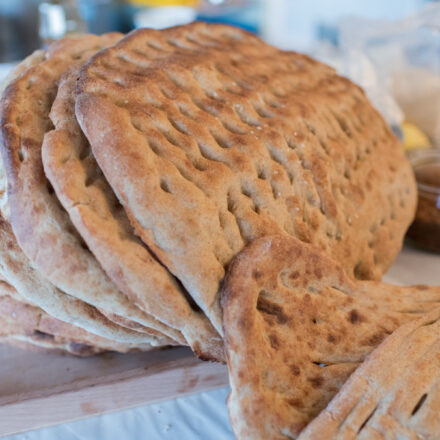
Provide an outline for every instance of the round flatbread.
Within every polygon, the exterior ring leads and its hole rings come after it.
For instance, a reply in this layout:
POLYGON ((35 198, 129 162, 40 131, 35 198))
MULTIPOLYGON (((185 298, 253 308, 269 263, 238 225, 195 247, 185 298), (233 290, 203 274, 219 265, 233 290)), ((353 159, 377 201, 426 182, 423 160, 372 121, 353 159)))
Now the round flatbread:
POLYGON ((58 320, 47 314, 41 309, 27 302, 12 286, 5 282, 0 282, 0 337, 2 341, 14 342, 18 341, 47 348, 62 349, 72 354, 83 356, 95 354, 105 351, 127 352, 139 348, 152 349, 148 346, 138 347, 127 344, 117 343, 91 334, 73 325, 58 320))
POLYGON ((120 40, 121 34, 107 34, 100 37, 88 35, 62 40, 51 45, 48 50, 31 60, 30 67, 9 83, 4 91, 0 105, 1 133, 1 147, 8 185, 8 203, 11 213, 11 221, 17 240, 33 266, 61 290, 98 308, 106 315, 121 324, 160 338, 163 333, 156 328, 166 327, 153 317, 140 310, 123 295, 110 280, 82 241, 56 198, 44 174, 41 156, 41 150, 44 134, 52 128, 48 115, 57 90, 57 83, 63 72, 73 65, 79 65, 99 50, 120 40))
POLYGON ((147 349, 152 345, 167 345, 173 342, 164 337, 161 339, 120 327, 108 319, 93 307, 88 304, 62 292, 44 278, 38 271, 31 267, 29 261, 18 244, 9 223, 0 217, 0 271, 4 279, 15 288, 24 299, 43 310, 48 314, 62 321, 79 327, 91 333, 116 342, 132 344, 137 347, 147 349))
POLYGON ((329 67, 300 54, 281 51, 265 43, 255 36, 233 27, 193 23, 161 31, 142 29, 132 32, 115 45, 99 53, 82 67, 77 86, 76 115, 99 165, 142 239, 167 268, 179 279, 219 332, 222 328, 218 291, 228 263, 246 244, 257 237, 283 233, 317 245, 342 264, 348 275, 357 278, 379 278, 390 265, 401 246, 404 234, 413 217, 416 203, 416 187, 412 171, 399 142, 359 88, 329 67))
POLYGON ((341 266, 317 248, 290 237, 274 236, 255 240, 238 255, 229 269, 222 292, 225 340, 231 387, 228 406, 232 426, 238 439, 295 439, 303 428, 323 409, 365 357, 391 333, 402 324, 428 314, 432 309, 440 306, 440 287, 417 286, 409 287, 390 286, 371 281, 354 282, 349 279, 341 266))
POLYGON ((180 332, 196 354, 204 359, 223 360, 223 341, 204 314, 187 299, 187 294, 182 287, 168 271, 159 263, 135 234, 126 214, 99 168, 92 154, 90 146, 75 118, 75 84, 79 69, 73 69, 60 81, 57 97, 53 104, 50 116, 55 128, 45 136, 42 152, 43 163, 46 174, 53 187, 58 198, 68 213, 74 225, 111 279, 132 302, 162 322, 180 332))
POLYGON ((439 381, 440 361, 440 311, 438 309, 423 317, 406 324, 397 330, 382 343, 364 362, 347 381, 325 410, 320 413, 299 436, 298 440, 353 439, 363 440, 395 438, 410 439, 440 439, 440 385, 439 381))
MULTIPOLYGON (((10 212, 7 197, 7 179, 2 160, 0 159, 0 208, 1 216, 7 221, 2 221, 2 236, 4 240, 3 245, 7 245, 9 249, 14 250, 15 260, 11 266, 11 261, 4 261, 5 272, 12 270, 15 274, 14 278, 20 288, 24 286, 24 295, 32 302, 47 307, 48 302, 50 311, 55 314, 57 310, 64 310, 71 300, 60 295, 56 294, 49 303, 50 293, 55 289, 38 274, 33 281, 29 279, 23 283, 29 277, 25 276, 32 272, 27 259, 18 247, 14 236, 7 222, 10 218, 10 212), (18 274, 15 270, 17 266, 23 268, 23 274, 18 274), (50 286, 49 291, 42 294, 43 286, 50 286), (37 286, 35 290, 28 290, 33 283, 37 286)), ((72 317, 61 312, 61 319, 81 325, 85 323, 77 318, 83 313, 87 316, 92 317, 90 325, 85 325, 92 333, 103 336, 115 335, 116 340, 122 339, 122 341, 130 340, 135 344, 139 344, 139 336, 132 332, 127 332, 111 323, 100 312, 94 311, 92 315, 93 308, 76 300, 75 304, 71 304, 66 308, 73 307, 72 317)), ((46 59, 46 52, 41 50, 33 53, 15 67, 0 86, 0 92, 4 90, 10 82, 26 72, 30 68, 39 64, 46 59)), ((113 315, 112 320, 116 322, 122 319, 119 315, 113 315)), ((0 273, 1 277, 5 282, 11 282, 6 277, 5 273, 0 273)), ((144 348, 149 350, 149 343, 145 342, 144 348)), ((151 341, 151 338, 147 337, 147 341, 151 341)), ((155 345, 160 342, 155 341, 155 345)), ((168 342, 173 343, 172 341, 163 341, 168 342)))

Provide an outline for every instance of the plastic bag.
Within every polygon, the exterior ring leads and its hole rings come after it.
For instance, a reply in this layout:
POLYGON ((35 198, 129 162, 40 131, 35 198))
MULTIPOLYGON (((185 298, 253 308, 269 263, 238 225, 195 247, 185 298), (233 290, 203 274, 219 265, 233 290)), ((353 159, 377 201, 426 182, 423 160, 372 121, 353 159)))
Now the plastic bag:
POLYGON ((339 43, 341 51, 348 54, 348 63, 356 64, 356 57, 359 65, 346 68, 349 72, 359 69, 364 71, 363 81, 367 83, 366 90, 372 100, 390 123, 395 124, 398 120, 398 113, 386 96, 391 96, 401 109, 405 120, 415 124, 430 138, 434 145, 440 146, 440 3, 426 5, 416 14, 395 22, 366 20, 352 17, 342 20, 339 25, 339 43), (369 60, 376 74, 375 84, 371 79, 374 75, 370 72, 368 67, 362 67, 365 59, 369 60))
POLYGON ((314 53, 315 56, 336 68, 339 73, 350 78, 364 89, 372 102, 396 132, 404 120, 411 122, 428 135, 434 145, 440 146, 440 4, 430 4, 423 8, 416 14, 395 22, 373 20, 356 17, 347 17, 339 21, 338 27, 339 43, 338 47, 323 43, 314 53))

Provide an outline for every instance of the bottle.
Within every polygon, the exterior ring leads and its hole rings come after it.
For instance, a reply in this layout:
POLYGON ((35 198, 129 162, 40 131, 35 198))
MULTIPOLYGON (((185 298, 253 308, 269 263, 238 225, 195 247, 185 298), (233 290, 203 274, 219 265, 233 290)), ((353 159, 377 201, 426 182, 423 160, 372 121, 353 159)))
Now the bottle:
POLYGON ((44 47, 54 41, 69 35, 82 33, 86 32, 86 26, 84 22, 80 17, 76 3, 74 0, 53 0, 40 3, 38 8, 39 12, 39 35, 44 47))

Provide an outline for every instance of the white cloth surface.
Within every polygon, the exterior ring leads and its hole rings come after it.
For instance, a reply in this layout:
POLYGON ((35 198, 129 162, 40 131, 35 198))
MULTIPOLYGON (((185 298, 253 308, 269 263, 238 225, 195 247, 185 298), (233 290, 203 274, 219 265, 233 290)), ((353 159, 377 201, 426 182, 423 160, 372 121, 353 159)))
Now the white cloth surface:
POLYGON ((193 395, 187 397, 109 414, 38 430, 5 438, 2 440, 199 440, 235 440, 229 423, 225 401, 229 391, 228 387, 193 395))

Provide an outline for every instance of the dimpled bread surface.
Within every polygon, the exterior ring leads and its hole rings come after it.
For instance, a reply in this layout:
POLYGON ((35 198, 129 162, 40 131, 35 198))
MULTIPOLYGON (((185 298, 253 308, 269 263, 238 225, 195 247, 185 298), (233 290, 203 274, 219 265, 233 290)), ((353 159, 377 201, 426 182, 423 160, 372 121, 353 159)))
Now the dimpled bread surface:
POLYGON ((347 274, 354 278, 378 279, 390 265, 401 247, 403 236, 414 214, 416 199, 414 176, 398 141, 382 118, 371 105, 362 90, 327 66, 297 53, 280 51, 248 33, 228 26, 194 23, 162 31, 143 29, 134 31, 112 47, 100 52, 82 67, 77 85, 76 115, 99 165, 141 238, 168 269, 176 276, 221 333, 222 329, 218 292, 228 264, 247 242, 268 234, 285 234, 316 245, 340 262, 347 274))

